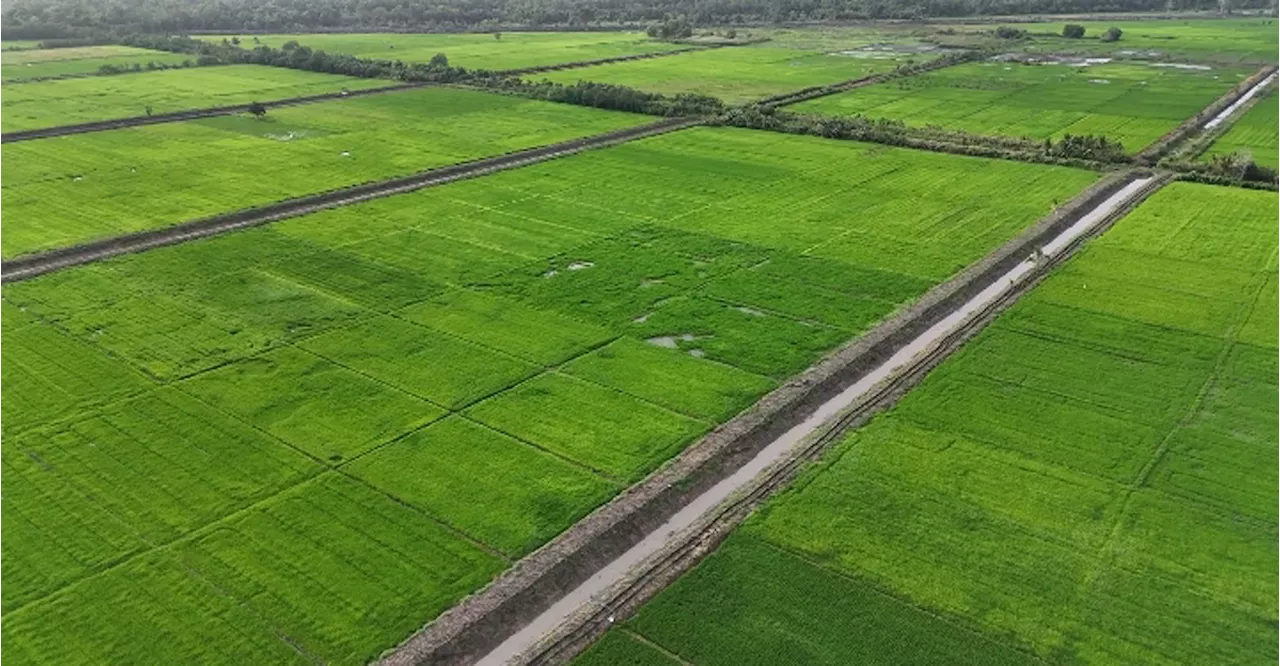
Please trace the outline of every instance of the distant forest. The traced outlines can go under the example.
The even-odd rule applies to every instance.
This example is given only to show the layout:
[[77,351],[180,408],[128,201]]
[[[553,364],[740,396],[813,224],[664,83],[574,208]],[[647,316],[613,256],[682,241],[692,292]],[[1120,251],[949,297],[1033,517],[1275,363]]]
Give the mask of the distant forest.
[[[564,29],[642,25],[681,15],[697,26],[868,19],[900,19],[1048,13],[1076,13],[1219,9],[1219,0],[447,0],[7,0],[3,5],[1,28],[5,39],[33,39],[87,37],[104,34],[238,31],[393,30],[444,31],[552,27]],[[1273,0],[1229,0],[1236,8],[1266,8]]]

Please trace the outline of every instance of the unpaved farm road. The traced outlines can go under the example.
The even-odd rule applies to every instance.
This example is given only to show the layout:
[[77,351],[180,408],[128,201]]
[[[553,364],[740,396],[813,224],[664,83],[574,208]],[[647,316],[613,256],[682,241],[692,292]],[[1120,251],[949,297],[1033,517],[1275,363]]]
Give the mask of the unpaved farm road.
[[808,441],[835,426],[841,416],[887,382],[907,371],[910,367],[945,341],[980,319],[981,315],[1015,293],[1019,285],[1038,274],[1037,268],[1074,248],[1076,243],[1132,200],[1141,195],[1155,177],[1144,177],[1133,181],[1106,199],[1041,248],[1044,256],[1030,258],[1018,264],[941,320],[902,347],[887,360],[842,392],[822,405],[808,418],[773,441],[737,471],[685,506],[664,524],[553,605],[478,662],[482,666],[528,663],[540,657],[539,644],[590,605],[601,603],[601,598],[633,575],[633,569],[641,567],[677,542],[695,540],[698,536],[694,528],[718,511],[723,503],[746,491],[772,468],[797,456],[797,451]]

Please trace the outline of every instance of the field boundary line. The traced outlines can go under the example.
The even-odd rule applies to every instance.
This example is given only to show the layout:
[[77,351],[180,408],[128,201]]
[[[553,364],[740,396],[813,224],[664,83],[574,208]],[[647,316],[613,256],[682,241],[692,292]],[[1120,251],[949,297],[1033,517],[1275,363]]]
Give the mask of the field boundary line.
[[0,281],[6,283],[19,281],[66,268],[262,225],[319,211],[409,192],[496,172],[525,166],[598,148],[614,145],[700,125],[703,120],[688,118],[669,118],[655,122],[514,152],[446,166],[396,178],[355,185],[182,223],[17,257],[0,262]]
[[[0,134],[0,143],[6,143],[150,125],[176,122],[248,112],[251,104],[238,104],[185,110],[146,116],[135,116],[82,123],[24,130]],[[341,100],[370,95],[410,90],[430,85],[425,83],[401,83],[373,88],[325,93],[260,102],[265,108],[275,108],[320,102]]]
[[[1147,173],[1135,171],[1108,175],[953,278],[930,289],[924,296],[765,396],[751,408],[704,436],[663,466],[604,505],[422,629],[384,657],[384,666],[416,664],[469,664],[489,654],[506,639],[659,528],[694,499],[734,473],[785,432],[806,420],[820,407],[873,370],[1031,254],[1035,248],[1072,226],[1078,219]],[[530,655],[530,663],[557,663],[572,657],[610,625],[609,617],[623,617],[711,549],[733,524],[723,523],[685,541],[667,566],[646,575],[627,589],[603,600]],[[758,499],[790,478],[784,473]]]

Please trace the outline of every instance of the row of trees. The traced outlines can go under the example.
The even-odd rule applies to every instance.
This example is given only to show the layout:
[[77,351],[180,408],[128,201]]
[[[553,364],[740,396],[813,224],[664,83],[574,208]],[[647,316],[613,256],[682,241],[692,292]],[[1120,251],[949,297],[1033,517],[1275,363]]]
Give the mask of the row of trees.
[[859,115],[848,117],[834,117],[792,113],[770,108],[754,106],[728,110],[717,119],[718,124],[817,136],[826,138],[865,141],[941,152],[1092,168],[1107,164],[1130,162],[1120,144],[1104,137],[1082,136],[1065,136],[1058,141],[1047,140],[1043,142],[1021,138],[997,136],[983,136],[935,127],[909,127],[899,120],[867,118]]
[[668,96],[610,84],[583,82],[568,85],[546,81],[532,82],[483,70],[472,70],[451,66],[445,54],[437,54],[427,63],[364,59],[344,54],[332,54],[290,41],[278,49],[259,44],[248,50],[231,43],[218,43],[177,36],[133,35],[122,40],[126,45],[196,55],[200,64],[237,63],[259,64],[368,78],[385,78],[409,82],[462,83],[489,88],[501,92],[550,101],[654,115],[673,116],[716,115],[725,108],[719,99],[705,95],[687,94]]
[[[32,39],[92,36],[101,33],[120,35],[136,32],[171,33],[197,31],[296,31],[378,29],[454,31],[468,29],[495,33],[505,27],[556,27],[640,26],[667,22],[670,16],[684,16],[693,26],[726,26],[795,21],[817,21],[1059,13],[1141,12],[1219,8],[1219,0],[220,0],[216,3],[181,0],[7,0],[0,11],[0,28],[5,39]],[[1239,8],[1268,8],[1271,0],[1238,0]]]

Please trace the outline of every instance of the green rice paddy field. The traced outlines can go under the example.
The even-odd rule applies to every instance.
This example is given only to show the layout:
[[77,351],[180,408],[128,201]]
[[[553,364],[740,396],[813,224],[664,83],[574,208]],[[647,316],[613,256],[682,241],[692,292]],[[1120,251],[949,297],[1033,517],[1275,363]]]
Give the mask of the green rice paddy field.
[[1273,663],[1277,657],[1277,332],[1277,201],[1274,193],[1175,183],[1161,190],[1013,307],[893,408],[841,442],[791,487],[768,503],[716,552],[581,658],[580,664],[870,664]]
[[1211,145],[1202,158],[1207,159],[1214,156],[1239,152],[1247,152],[1257,164],[1275,169],[1280,165],[1280,105],[1280,98],[1274,85],[1265,96],[1256,102],[1240,117],[1231,122],[1230,128]]
[[280,99],[392,85],[389,81],[357,78],[254,65],[227,65],[223,66],[144,72],[122,76],[89,77],[6,85],[0,107],[0,128],[8,132],[144,115],[149,105],[156,114],[192,109]]
[[[118,45],[103,45],[86,47],[5,51],[0,54],[0,75],[6,82],[18,79],[47,78],[91,74],[96,74],[102,66],[131,67],[135,65],[145,68],[149,62],[171,66],[180,65],[185,61],[194,62],[195,58],[191,56]],[[7,87],[6,96],[12,89]]]
[[[674,55],[669,57],[608,64],[528,76],[532,80],[548,80],[568,84],[582,80],[621,85],[664,94],[697,93],[718,97],[729,103],[742,103],[809,87],[836,83],[892,70],[902,62],[897,55],[883,52],[851,54],[830,53],[763,46],[729,47]],[[915,56],[919,61],[931,56]]]
[[[274,109],[262,120],[244,114],[12,143],[6,147],[6,175],[2,190],[6,213],[2,250],[5,257],[171,224],[294,197],[651,122],[649,117],[450,88],[424,88]],[[188,75],[229,68],[219,67],[173,73]]]
[[796,112],[898,119],[914,127],[931,125],[978,134],[1026,137],[1034,139],[1057,138],[1064,134],[1104,135],[1121,142],[1129,153],[1135,153],[1197,113],[1253,72],[1249,68],[1217,67],[1207,71],[1162,67],[1157,63],[1120,62],[1089,66],[988,61],[956,66],[812,100],[788,108]]
[[[1050,53],[1084,53],[1125,57],[1149,57],[1167,60],[1185,59],[1194,62],[1248,63],[1260,64],[1276,62],[1280,36],[1274,17],[1230,19],[1191,19],[1111,22],[1107,21],[1071,21],[1087,28],[1084,39],[1055,38],[1038,34],[1061,35],[1064,22],[1024,25],[1036,37],[1026,50]],[[1112,26],[1122,29],[1122,39],[1109,43],[1100,41],[1096,38]]]
[[5,518],[2,620],[12,663],[366,662],[782,381],[1002,242],[1096,179],[1090,172],[730,129],[700,128],[278,223],[272,226],[88,265],[3,287]]
[[[238,36],[244,49],[260,44],[278,48],[291,40],[314,49],[372,59],[425,63],[438,53],[445,53],[451,65],[470,69],[509,70],[649,53],[657,53],[689,47],[653,40],[638,32],[503,32],[498,40],[492,33],[462,34],[284,34],[255,36]],[[220,41],[232,35],[216,35],[201,38]]]

